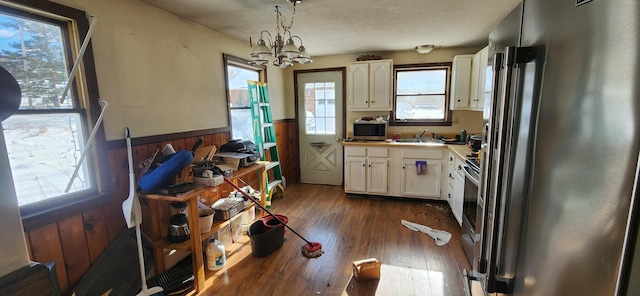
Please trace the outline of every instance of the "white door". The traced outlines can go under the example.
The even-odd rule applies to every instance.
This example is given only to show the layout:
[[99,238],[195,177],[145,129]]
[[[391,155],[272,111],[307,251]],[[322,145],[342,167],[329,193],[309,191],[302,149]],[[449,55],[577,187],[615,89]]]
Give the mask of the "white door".
[[299,126],[299,142],[300,160],[301,182],[316,184],[341,185],[343,173],[343,152],[341,142],[343,135],[343,122],[342,71],[328,71],[324,72],[297,73],[297,90],[298,107],[297,114]]

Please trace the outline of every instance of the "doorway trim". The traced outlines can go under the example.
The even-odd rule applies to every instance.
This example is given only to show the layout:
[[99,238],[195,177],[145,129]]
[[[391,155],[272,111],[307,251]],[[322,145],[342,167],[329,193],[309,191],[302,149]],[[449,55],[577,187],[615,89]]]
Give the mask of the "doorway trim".
[[[346,67],[335,67],[333,68],[322,68],[318,69],[298,70],[293,70],[294,86],[294,101],[295,105],[294,107],[296,111],[294,119],[295,119],[295,124],[296,138],[300,139],[299,119],[297,110],[299,106],[298,87],[298,74],[312,73],[327,72],[341,72],[342,78],[342,96],[343,100],[342,109],[342,135],[338,135],[344,140],[346,133],[346,104],[347,106],[346,97]],[[298,167],[300,164],[300,149],[296,149],[297,151]],[[302,179],[301,178],[301,170],[298,170],[298,180]],[[344,169],[342,175],[342,182],[344,185]]]

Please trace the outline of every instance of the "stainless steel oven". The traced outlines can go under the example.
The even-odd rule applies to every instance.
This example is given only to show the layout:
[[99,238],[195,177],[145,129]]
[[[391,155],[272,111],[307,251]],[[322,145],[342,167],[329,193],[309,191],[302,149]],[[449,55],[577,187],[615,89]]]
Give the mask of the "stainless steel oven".
[[468,158],[464,167],[465,176],[464,195],[463,205],[462,242],[464,250],[471,264],[473,264],[474,252],[474,248],[477,240],[476,231],[476,224],[478,209],[480,205],[478,202],[478,193],[480,169],[477,158]]

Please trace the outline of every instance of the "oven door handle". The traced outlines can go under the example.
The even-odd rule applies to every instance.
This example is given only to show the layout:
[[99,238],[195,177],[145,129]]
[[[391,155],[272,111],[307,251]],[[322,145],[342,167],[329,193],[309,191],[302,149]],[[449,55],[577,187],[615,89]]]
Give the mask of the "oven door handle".
[[471,181],[474,185],[479,186],[479,180],[478,175],[472,173],[472,169],[468,165],[464,165],[463,168],[464,168],[465,176],[465,177]]

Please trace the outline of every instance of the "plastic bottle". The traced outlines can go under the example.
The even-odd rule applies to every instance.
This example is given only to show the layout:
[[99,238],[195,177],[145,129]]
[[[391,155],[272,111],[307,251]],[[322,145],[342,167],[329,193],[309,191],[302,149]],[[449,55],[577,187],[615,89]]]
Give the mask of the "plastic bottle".
[[212,238],[209,242],[206,249],[207,265],[207,269],[214,271],[219,270],[225,266],[226,262],[226,257],[225,248],[223,244],[216,240]]

